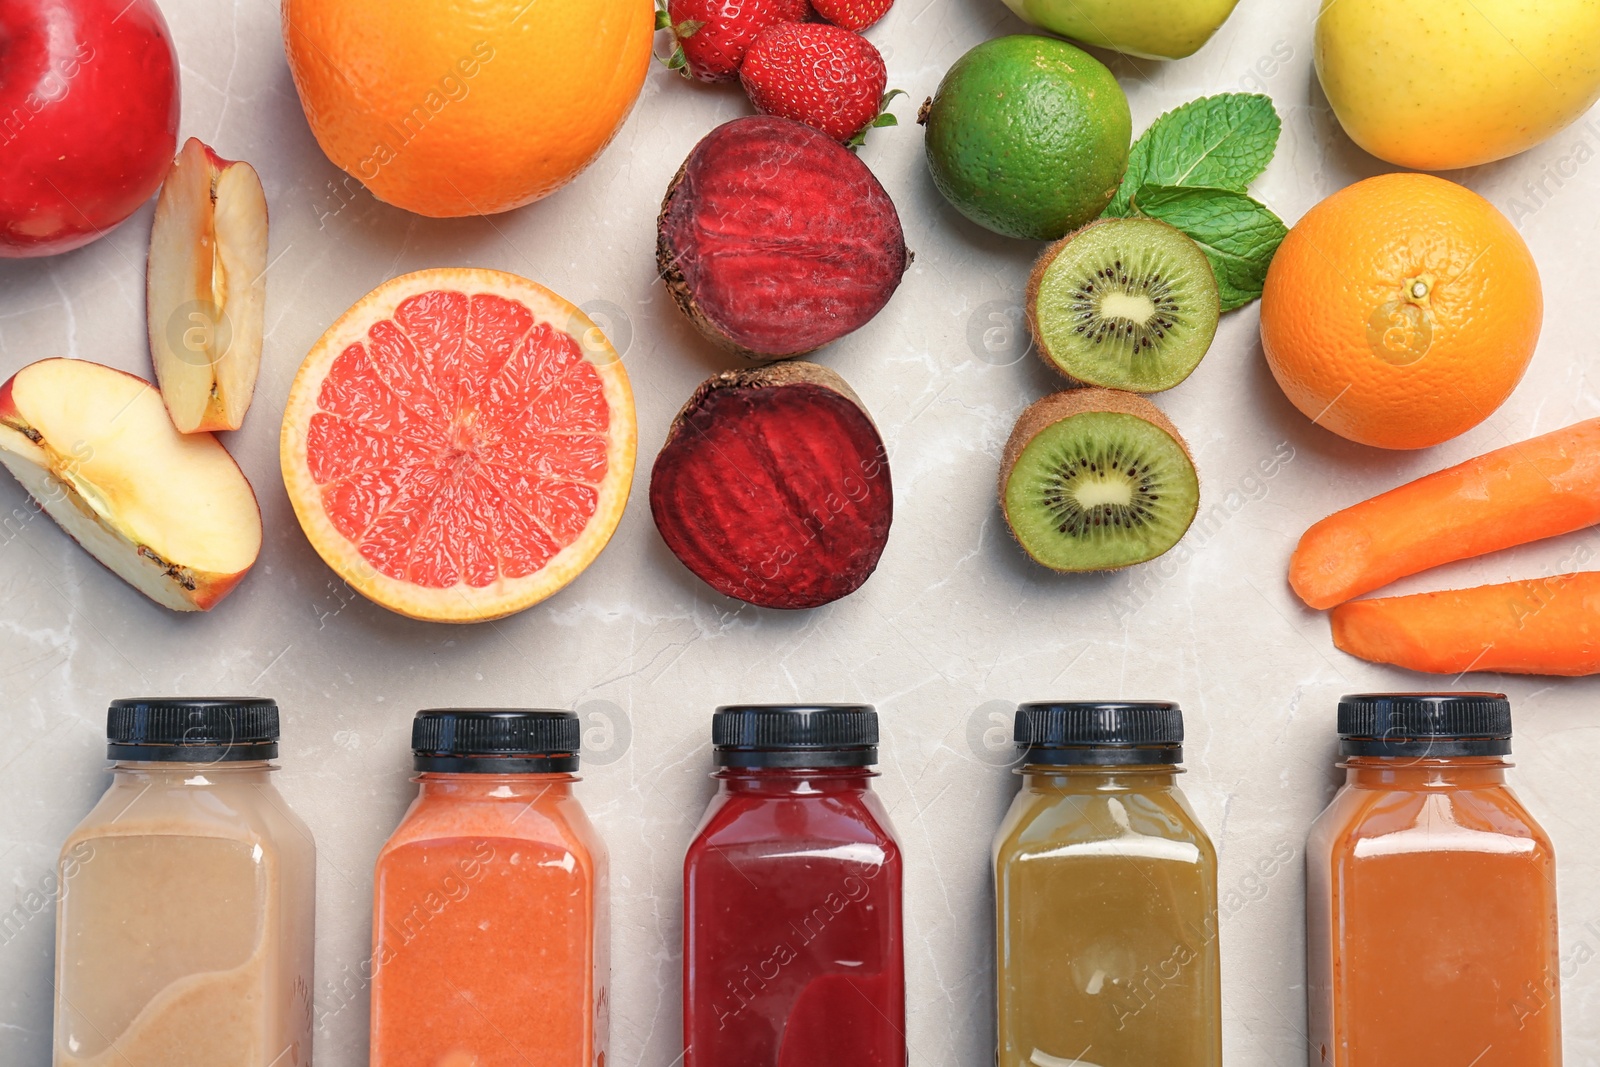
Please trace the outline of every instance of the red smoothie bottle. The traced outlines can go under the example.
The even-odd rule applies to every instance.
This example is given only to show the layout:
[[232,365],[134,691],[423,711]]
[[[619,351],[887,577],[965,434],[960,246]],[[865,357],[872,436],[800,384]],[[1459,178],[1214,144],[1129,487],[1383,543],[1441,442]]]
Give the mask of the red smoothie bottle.
[[902,860],[885,808],[871,789],[878,739],[877,713],[867,705],[743,705],[718,708],[712,723],[719,787],[685,859],[684,1067],[903,1067],[907,1063],[902,922]]

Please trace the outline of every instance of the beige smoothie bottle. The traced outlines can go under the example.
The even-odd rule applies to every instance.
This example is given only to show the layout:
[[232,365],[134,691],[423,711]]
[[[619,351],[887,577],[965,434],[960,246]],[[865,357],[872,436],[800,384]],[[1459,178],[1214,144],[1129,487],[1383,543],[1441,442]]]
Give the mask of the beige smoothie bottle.
[[58,907],[54,1062],[57,1067],[306,1067],[310,1064],[315,850],[309,830],[291,811],[271,781],[278,740],[278,708],[269,699],[118,699],[108,714],[108,755],[114,762],[112,787],[63,845],[60,872],[63,889]]

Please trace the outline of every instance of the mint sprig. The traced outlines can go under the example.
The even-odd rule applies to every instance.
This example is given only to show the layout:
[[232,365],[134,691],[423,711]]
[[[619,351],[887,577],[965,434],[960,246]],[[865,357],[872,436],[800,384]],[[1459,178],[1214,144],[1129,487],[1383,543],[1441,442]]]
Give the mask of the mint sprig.
[[1260,298],[1270,262],[1287,233],[1287,227],[1273,212],[1246,194],[1226,189],[1154,185],[1145,185],[1132,197],[1132,206],[1138,214],[1164,221],[1188,235],[1202,248],[1212,266],[1217,281],[1221,310],[1228,311],[1243,307]]
[[1264,171],[1275,153],[1282,123],[1269,97],[1259,94],[1230,93],[1195,100],[1159,117],[1132,146],[1125,179],[1104,214],[1113,217],[1148,216],[1168,222],[1195,240],[1205,252],[1216,274],[1223,311],[1234,310],[1259,298],[1268,266],[1287,230],[1276,214],[1246,194],[1249,186]]
[[1281,121],[1269,98],[1260,94],[1231,93],[1195,100],[1161,116],[1132,144],[1126,176],[1105,214],[1122,217],[1132,214],[1128,204],[1139,189],[1147,185],[1220,188],[1242,193],[1262,174],[1274,155],[1281,130]]

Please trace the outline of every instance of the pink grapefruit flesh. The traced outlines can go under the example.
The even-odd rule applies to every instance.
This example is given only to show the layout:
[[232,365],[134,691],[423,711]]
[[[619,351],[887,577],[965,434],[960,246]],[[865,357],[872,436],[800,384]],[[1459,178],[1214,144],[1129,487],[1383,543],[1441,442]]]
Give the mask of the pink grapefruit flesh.
[[281,457],[291,499],[309,539],[329,565],[359,591],[381,605],[418,619],[461,622],[498,618],[533,605],[566,585],[596,557],[616,528],[631,484],[636,447],[634,412],[626,371],[608,341],[579,309],[525,278],[487,270],[434,269],[390,280],[355,305],[318,341],[296,377],[284,418]]

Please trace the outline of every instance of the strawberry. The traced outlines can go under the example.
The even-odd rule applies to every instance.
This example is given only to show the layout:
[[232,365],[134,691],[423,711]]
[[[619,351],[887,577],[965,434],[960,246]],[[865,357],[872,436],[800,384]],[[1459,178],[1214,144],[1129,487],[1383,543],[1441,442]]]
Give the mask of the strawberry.
[[688,77],[707,82],[728,81],[736,77],[748,46],[761,31],[776,24],[804,21],[810,14],[809,0],[658,0],[657,29],[669,29],[673,33],[675,49],[665,62],[669,68],[681,70]]
[[762,31],[749,46],[739,73],[744,89],[758,111],[801,121],[847,143],[859,138],[869,126],[891,124],[893,116],[880,116],[887,76],[884,62],[876,47],[860,35],[827,23],[793,23],[770,26]]
[[846,29],[859,32],[877,23],[892,6],[893,0],[813,0],[813,5],[820,16],[829,22]]

